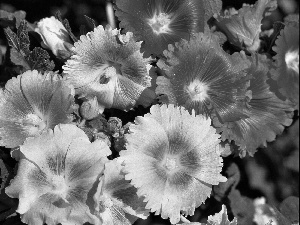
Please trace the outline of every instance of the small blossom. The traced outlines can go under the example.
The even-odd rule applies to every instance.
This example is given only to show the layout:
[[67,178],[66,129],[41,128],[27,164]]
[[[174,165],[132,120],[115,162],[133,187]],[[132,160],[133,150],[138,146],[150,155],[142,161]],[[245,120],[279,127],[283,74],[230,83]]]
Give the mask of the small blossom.
[[121,21],[120,26],[126,30],[134,33],[137,39],[137,40],[145,42],[144,50],[146,55],[155,54],[161,54],[163,50],[167,48],[168,44],[171,44],[182,39],[189,39],[190,35],[193,33],[199,32],[204,30],[204,4],[202,0],[185,0],[181,1],[165,0],[154,1],[150,0],[117,0],[116,3],[117,8],[116,15],[119,19]]
[[295,25],[291,24],[286,26],[282,31],[281,29],[280,35],[276,41],[273,50],[278,54],[274,57],[275,61],[275,65],[276,69],[272,71],[273,79],[276,80],[280,88],[280,92],[291,101],[296,104],[295,108],[299,110],[299,24]]
[[74,86],[76,93],[83,97],[90,98],[96,96],[101,107],[106,108],[116,108],[124,110],[128,110],[137,104],[141,104],[146,106],[150,105],[155,97],[154,92],[146,87],[151,87],[151,78],[149,75],[150,63],[149,59],[145,59],[140,52],[140,47],[141,43],[133,41],[132,32],[125,35],[120,35],[119,30],[108,28],[105,29],[101,26],[97,26],[94,30],[86,35],[81,36],[79,41],[74,44],[75,46],[73,50],[75,54],[66,63],[63,67],[66,81]]
[[253,58],[252,66],[248,69],[248,74],[253,77],[250,81],[249,89],[252,93],[252,99],[247,103],[248,107],[244,112],[246,117],[235,121],[220,123],[216,116],[213,121],[216,128],[217,127],[218,132],[222,132],[222,139],[234,140],[236,145],[240,146],[240,156],[245,156],[247,152],[249,155],[253,156],[258,147],[266,147],[267,143],[275,140],[276,136],[282,133],[285,127],[286,126],[290,126],[292,122],[293,108],[291,102],[281,100],[271,91],[267,82],[270,62],[266,58],[257,56]]
[[69,50],[68,46],[71,42],[69,35],[63,24],[57,19],[53,16],[49,18],[45,18],[41,20],[37,23],[37,28],[34,30],[41,35],[43,41],[43,45],[51,50],[56,57],[60,51],[68,52]]
[[55,127],[54,131],[49,130],[38,137],[27,139],[20,149],[24,156],[20,161],[17,175],[6,189],[6,194],[13,198],[19,198],[19,203],[17,212],[21,214],[22,222],[32,225],[40,225],[46,223],[49,225],[55,225],[59,223],[66,224],[82,224],[86,222],[92,222],[92,216],[87,205],[89,192],[103,171],[105,162],[109,160],[105,157],[111,154],[109,147],[103,141],[96,141],[91,143],[83,131],[74,125],[66,124],[62,124]]
[[261,31],[261,21],[267,8],[270,11],[276,9],[277,5],[277,1],[271,0],[258,0],[255,5],[249,5],[245,4],[237,13],[232,11],[228,13],[223,16],[215,15],[217,22],[218,28],[226,34],[230,42],[235,45],[243,49],[245,48],[250,51],[257,51],[260,46],[260,42],[259,35]]
[[224,121],[230,121],[242,116],[245,105],[240,101],[246,98],[246,90],[249,84],[245,77],[243,70],[248,66],[248,62],[238,55],[231,56],[224,52],[215,39],[211,35],[199,33],[188,41],[184,40],[174,46],[169,44],[169,49],[164,51],[166,60],[159,60],[158,65],[161,69],[165,71],[166,75],[157,77],[157,85],[156,92],[162,102],[183,106],[190,111],[194,109],[197,114],[205,114],[207,117],[211,115],[212,110],[216,110],[219,117]]
[[138,190],[137,195],[144,196],[147,203],[146,208],[166,219],[169,217],[172,224],[179,222],[181,210],[184,214],[193,215],[195,208],[201,205],[210,195],[212,189],[212,185],[216,185],[220,182],[225,182],[227,179],[220,174],[222,167],[222,161],[219,150],[219,137],[214,128],[210,126],[211,121],[200,115],[195,116],[194,110],[191,116],[188,111],[180,107],[174,107],[174,105],[161,105],[163,106],[153,105],[150,110],[151,114],[147,114],[143,117],[137,117],[134,124],[130,125],[130,133],[125,135],[127,141],[126,150],[121,150],[119,161],[124,163],[126,175],[124,179],[129,180]]
[[[129,181],[125,180],[125,175],[121,172],[122,166],[115,160],[108,162],[105,165],[104,175],[100,178],[100,182],[96,194],[94,195],[95,207],[96,205],[95,215],[100,219],[95,221],[95,224],[116,225],[114,224],[131,225],[138,218],[146,219],[149,213],[145,208],[146,203],[143,202],[143,198],[137,196],[137,189],[131,185]],[[130,214],[130,217],[126,216]]]
[[28,71],[8,81],[5,87],[4,91],[0,92],[0,145],[9,148],[13,148],[23,144],[23,143],[27,137],[39,135],[42,131],[49,129],[53,129],[56,124],[63,123],[69,123],[72,121],[71,114],[75,108],[74,107],[74,101],[72,89],[64,84],[57,74],[50,73],[42,75],[35,70],[33,71]]

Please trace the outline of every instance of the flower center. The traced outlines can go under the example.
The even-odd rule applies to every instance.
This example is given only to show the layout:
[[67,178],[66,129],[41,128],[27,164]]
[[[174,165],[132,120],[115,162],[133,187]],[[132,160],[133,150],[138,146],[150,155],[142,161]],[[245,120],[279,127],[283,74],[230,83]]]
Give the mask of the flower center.
[[201,101],[201,102],[205,100],[208,96],[207,92],[208,90],[208,86],[204,83],[203,83],[198,80],[194,80],[194,81],[189,84],[189,85],[185,87],[185,89],[190,96],[193,102],[194,101]]
[[177,157],[173,157],[170,156],[166,157],[163,164],[164,168],[168,170],[169,171],[173,171],[178,168],[179,168],[179,165]]
[[154,14],[153,18],[149,19],[148,18],[148,23],[153,30],[153,32],[157,35],[164,33],[170,33],[171,31],[169,27],[171,20],[169,15],[165,13]]
[[104,73],[100,76],[99,81],[100,84],[107,84],[111,79],[112,78],[118,74],[122,74],[121,69],[121,64],[110,61],[108,61],[107,64],[107,68],[106,68]]
[[40,117],[35,114],[28,114],[25,119],[23,119],[21,123],[25,129],[29,134],[30,135],[34,135],[38,134],[38,133],[46,128],[46,124]]
[[69,189],[63,176],[59,175],[54,175],[51,180],[52,188],[52,193],[53,193],[59,196],[63,200],[66,202],[68,202],[66,198],[67,197],[68,189]]
[[292,69],[293,70],[297,73],[299,74],[299,48],[298,50],[292,51],[288,51],[285,56],[285,61],[288,68],[288,69]]

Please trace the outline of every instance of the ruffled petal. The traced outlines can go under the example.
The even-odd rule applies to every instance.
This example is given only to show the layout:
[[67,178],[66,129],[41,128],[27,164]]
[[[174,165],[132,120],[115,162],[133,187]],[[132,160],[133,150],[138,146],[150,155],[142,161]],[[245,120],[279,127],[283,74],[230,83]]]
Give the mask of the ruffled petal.
[[266,146],[267,142],[274,141],[277,135],[281,134],[285,126],[291,125],[292,121],[293,108],[291,102],[281,100],[271,91],[269,85],[267,84],[268,70],[269,72],[268,63],[265,58],[259,58],[257,57],[253,59],[253,64],[248,73],[252,75],[252,77],[249,89],[252,93],[252,99],[250,100],[248,108],[246,112],[247,118],[242,119],[232,122],[220,123],[216,116],[213,122],[218,132],[222,132],[222,139],[234,140],[237,145],[240,146],[240,156],[245,156],[246,154],[253,155],[258,147]]
[[58,124],[71,122],[70,115],[73,111],[74,100],[72,90],[64,84],[58,75],[50,73],[43,75],[34,70],[35,71],[28,71],[19,76],[8,81],[3,92],[0,95],[0,144],[10,148],[16,147],[22,144],[27,137],[39,135],[44,130],[51,128]]
[[[152,102],[147,99],[140,99],[143,92],[146,88],[151,86],[151,78],[149,75],[149,59],[145,59],[140,52],[141,43],[133,41],[132,32],[122,36],[117,29],[113,30],[109,28],[104,29],[102,26],[98,26],[91,32],[84,36],[81,36],[79,41],[73,45],[75,54],[66,63],[63,67],[66,81],[74,86],[76,93],[83,97],[97,97],[99,104],[107,108],[115,108],[128,110],[136,104],[139,98],[139,104],[148,105]],[[155,97],[153,92],[151,101]]]
[[216,15],[217,24],[218,28],[226,34],[230,42],[240,48],[245,48],[250,51],[257,51],[260,46],[260,42],[259,35],[261,31],[261,23],[264,16],[265,11],[267,10],[271,11],[276,9],[277,5],[277,1],[273,0],[258,0],[255,5],[250,5],[246,4],[240,9],[236,13],[223,16]]
[[273,49],[278,55],[274,56],[276,69],[272,71],[272,78],[277,81],[280,88],[280,92],[291,101],[295,103],[295,108],[299,110],[299,22],[296,27],[292,24],[284,26],[286,27],[280,32],[280,35],[276,41]]
[[200,115],[195,116],[194,110],[191,116],[189,112],[180,107],[161,105],[163,106],[153,105],[150,110],[150,114],[147,114],[143,117],[137,117],[134,124],[130,125],[130,133],[126,135],[127,144],[126,149],[120,152],[120,157],[118,160],[124,164],[126,173],[125,178],[130,181],[138,190],[138,196],[144,196],[147,203],[146,207],[157,214],[161,214],[163,218],[170,218],[171,223],[178,223],[181,211],[189,215],[193,215],[195,208],[199,206],[210,195],[212,185],[227,181],[226,178],[221,176],[222,162],[218,148],[220,136],[216,133],[214,128],[210,126],[211,121]]
[[[94,195],[94,199],[96,203],[96,212],[99,219],[104,224],[109,224],[113,225],[116,224],[129,225],[133,223],[137,218],[141,218],[146,219],[149,213],[145,208],[146,203],[143,202],[143,198],[137,196],[137,189],[131,185],[129,181],[125,180],[125,175],[121,172],[122,166],[115,160],[106,163],[105,167],[104,176],[101,177],[96,194]],[[131,217],[125,216],[127,215],[131,215]]]
[[168,51],[163,51],[167,59],[163,63],[161,59],[158,64],[166,73],[168,80],[164,78],[157,78],[157,94],[163,94],[167,96],[169,103],[175,103],[178,105],[183,106],[191,112],[194,108],[196,114],[204,114],[209,117],[213,109],[216,110],[218,115],[222,121],[230,121],[238,119],[244,116],[243,111],[245,107],[244,100],[246,97],[246,90],[249,83],[245,77],[244,71],[247,60],[236,54],[231,56],[224,52],[214,37],[207,34],[198,33],[189,42],[184,40],[174,46],[170,45]]
[[23,145],[19,147],[25,159],[21,159],[18,174],[6,191],[9,196],[19,198],[19,206],[18,210],[22,215],[22,221],[31,224],[40,224],[40,222],[50,224],[55,224],[59,223],[66,224],[82,224],[86,222],[94,222],[93,217],[90,213],[87,201],[88,194],[98,180],[104,169],[104,163],[109,160],[105,157],[111,153],[109,147],[103,142],[99,140],[90,143],[86,134],[80,129],[74,125],[64,124],[55,126],[54,131],[50,130],[35,138],[28,138]]
[[116,3],[117,8],[116,15],[120,21],[120,27],[124,28],[127,31],[133,32],[137,40],[145,42],[143,48],[143,50],[148,57],[151,54],[160,55],[162,51],[168,47],[168,44],[172,44],[182,39],[189,39],[191,34],[204,31],[204,5],[202,0],[189,0],[183,1],[175,0],[157,0],[153,1],[149,0],[145,0],[141,1],[137,0],[117,0]]

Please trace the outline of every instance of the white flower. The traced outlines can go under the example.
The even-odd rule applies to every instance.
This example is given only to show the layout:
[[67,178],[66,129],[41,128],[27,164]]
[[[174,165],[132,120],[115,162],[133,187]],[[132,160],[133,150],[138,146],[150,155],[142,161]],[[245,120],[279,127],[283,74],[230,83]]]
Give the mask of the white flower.
[[37,27],[35,31],[40,34],[43,40],[43,47],[46,47],[50,49],[53,53],[53,54],[57,56],[59,50],[67,51],[69,50],[65,47],[65,43],[71,43],[67,30],[65,28],[62,23],[53,16],[52,17],[43,19],[38,22]]

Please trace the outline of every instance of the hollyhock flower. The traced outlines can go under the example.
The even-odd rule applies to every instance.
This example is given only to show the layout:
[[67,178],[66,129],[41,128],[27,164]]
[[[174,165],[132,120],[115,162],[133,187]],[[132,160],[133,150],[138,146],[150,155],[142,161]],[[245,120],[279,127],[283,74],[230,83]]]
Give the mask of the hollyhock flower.
[[45,18],[41,20],[37,23],[37,28],[35,28],[35,31],[40,34],[41,37],[43,41],[42,45],[47,48],[48,48],[52,51],[55,56],[58,56],[60,50],[61,51],[69,51],[69,49],[67,46],[71,44],[71,41],[68,33],[63,24],[57,19],[53,16],[49,18]]
[[216,110],[218,115],[222,121],[230,121],[238,119],[243,116],[243,109],[245,105],[242,100],[246,99],[246,90],[249,84],[244,74],[243,70],[249,66],[247,60],[236,54],[232,56],[225,53],[218,43],[215,37],[205,34],[199,33],[188,41],[184,40],[174,45],[169,45],[169,50],[163,51],[167,60],[159,60],[158,65],[161,69],[165,71],[166,75],[157,77],[157,85],[156,92],[159,97],[160,101],[164,103],[177,104],[184,107],[190,111],[194,109],[197,114],[205,114],[207,117],[211,115],[212,110]]
[[285,127],[291,125],[292,121],[293,108],[291,102],[280,100],[270,89],[269,85],[267,83],[270,61],[269,63],[266,58],[257,56],[253,58],[252,65],[248,72],[253,78],[251,80],[249,89],[252,93],[252,98],[248,103],[248,109],[244,112],[247,117],[236,121],[220,123],[216,116],[213,121],[218,132],[222,132],[222,139],[234,140],[239,147],[240,152],[240,156],[245,156],[248,151],[249,155],[253,156],[257,148],[262,146],[266,147],[267,142],[275,141],[276,136],[282,133]]
[[[97,224],[116,225],[116,224],[129,225],[133,224],[134,221],[139,218],[146,219],[149,213],[145,208],[146,203],[143,202],[143,198],[137,196],[137,189],[131,185],[129,181],[125,180],[125,175],[121,171],[122,167],[115,159],[105,164],[104,176],[100,177],[100,182],[96,193],[94,196],[94,200],[96,204],[96,208],[95,212],[99,220],[93,223]],[[131,215],[131,217],[125,216],[127,215]]]
[[116,15],[120,21],[120,27],[124,28],[127,31],[133,32],[137,40],[145,42],[144,49],[146,55],[154,54],[158,55],[162,53],[163,50],[167,48],[168,44],[171,44],[182,39],[188,39],[192,33],[200,32],[204,31],[204,5],[202,0],[153,0],[116,0]]
[[219,29],[226,34],[230,42],[235,45],[241,48],[245,48],[250,51],[257,51],[260,46],[260,42],[259,35],[261,31],[261,22],[264,16],[264,12],[267,10],[271,11],[277,8],[277,1],[273,0],[258,0],[255,5],[250,5],[244,4],[242,8],[238,10],[238,13],[230,13],[223,16],[219,15],[215,15],[217,22],[216,24]]
[[55,225],[59,223],[63,225],[80,224],[93,221],[93,217],[90,213],[87,201],[87,197],[94,184],[99,178],[104,168],[104,163],[109,160],[105,157],[111,154],[109,147],[103,141],[96,141],[91,144],[85,133],[74,125],[68,124],[60,124],[55,127],[54,131],[50,130],[35,138],[28,138],[19,150],[23,153],[23,157],[20,161],[17,175],[5,190],[6,194],[13,198],[19,198],[19,204],[16,211],[21,214],[22,222],[32,225],[40,225],[46,223],[49,225]]
[[140,47],[141,43],[133,41],[132,32],[125,35],[120,35],[119,30],[108,28],[105,29],[100,25],[86,35],[81,36],[79,41],[74,44],[75,46],[73,50],[76,53],[66,63],[63,67],[66,81],[74,86],[76,93],[81,97],[92,98],[96,96],[101,107],[102,105],[102,111],[106,108],[114,108],[127,110],[138,104],[142,104],[146,106],[150,105],[155,96],[154,92],[147,88],[151,86],[151,78],[149,75],[150,64],[149,59],[145,59],[140,52]]
[[72,120],[71,113],[75,110],[74,105],[73,90],[65,85],[57,74],[51,73],[47,73],[43,75],[34,70],[35,71],[28,71],[8,81],[4,90],[0,94],[0,145],[9,148],[13,148],[23,144],[23,143],[27,137],[39,135],[42,131],[54,128],[54,126],[60,123],[70,123]]
[[275,43],[273,49],[278,55],[274,56],[276,69],[272,71],[273,79],[276,80],[281,89],[280,88],[280,92],[290,100],[296,104],[295,108],[299,109],[299,23],[295,26],[291,25],[293,24],[288,25],[281,31],[279,36]]
[[180,219],[180,212],[189,215],[193,215],[195,208],[201,205],[210,195],[212,189],[212,185],[216,185],[220,182],[225,182],[226,178],[221,176],[222,164],[219,148],[220,137],[210,125],[211,121],[200,115],[195,116],[194,110],[191,115],[183,107],[176,107],[170,104],[161,106],[155,105],[151,107],[150,112],[143,117],[137,117],[134,124],[130,126],[130,133],[124,135],[127,141],[126,150],[121,150],[119,161],[124,164],[126,174],[124,179],[129,180],[138,190],[137,195],[144,196],[147,203],[146,208],[166,219],[169,217],[172,224],[178,223]]

